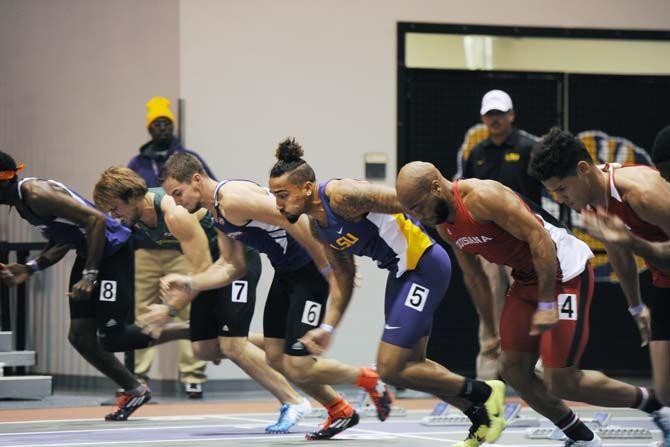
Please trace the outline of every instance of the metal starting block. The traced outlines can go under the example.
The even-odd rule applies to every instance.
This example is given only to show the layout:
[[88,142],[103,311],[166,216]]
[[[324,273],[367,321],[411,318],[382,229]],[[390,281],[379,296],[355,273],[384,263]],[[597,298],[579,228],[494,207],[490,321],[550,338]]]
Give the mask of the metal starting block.
[[[439,402],[434,408],[430,415],[425,417],[421,421],[421,425],[434,426],[468,426],[472,424],[469,418],[459,411],[453,413],[449,413],[449,405],[445,402]],[[505,404],[504,413],[507,427],[539,427],[541,421],[536,417],[520,417],[521,404],[516,403]]]
[[[370,400],[369,395],[363,390],[359,390],[355,397],[350,402],[352,406],[358,413],[361,418],[377,418],[377,411],[375,406]],[[314,408],[307,417],[312,418],[324,419],[329,415],[325,408],[321,407],[319,408]],[[399,406],[393,405],[390,412],[389,417],[407,417],[407,410],[404,408]]]
[[[611,419],[611,414],[606,412],[599,412],[594,414],[594,418],[581,420],[603,439],[651,439],[652,435],[650,430],[646,428],[623,427],[610,425]],[[531,439],[565,440],[566,438],[562,431],[555,427],[529,428],[526,432],[526,438]]]

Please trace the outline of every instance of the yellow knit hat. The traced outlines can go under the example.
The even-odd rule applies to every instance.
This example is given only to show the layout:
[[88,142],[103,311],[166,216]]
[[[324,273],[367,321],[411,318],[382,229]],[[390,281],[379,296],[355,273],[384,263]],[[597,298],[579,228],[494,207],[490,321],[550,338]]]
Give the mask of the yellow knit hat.
[[173,114],[170,109],[170,102],[166,97],[157,96],[150,99],[146,104],[147,109],[146,124],[147,129],[156,118],[163,117],[170,119],[175,124],[175,118]]

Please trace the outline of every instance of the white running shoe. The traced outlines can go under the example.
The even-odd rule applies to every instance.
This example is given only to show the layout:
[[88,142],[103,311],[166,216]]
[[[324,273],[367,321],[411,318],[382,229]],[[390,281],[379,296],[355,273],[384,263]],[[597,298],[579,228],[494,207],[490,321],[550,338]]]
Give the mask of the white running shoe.
[[278,422],[269,426],[265,429],[267,433],[277,434],[286,433],[303,418],[310,414],[312,408],[308,399],[303,398],[303,401],[297,404],[281,404]]
[[567,440],[563,447],[602,447],[602,441],[598,434],[594,432],[594,438],[589,441],[579,441]]

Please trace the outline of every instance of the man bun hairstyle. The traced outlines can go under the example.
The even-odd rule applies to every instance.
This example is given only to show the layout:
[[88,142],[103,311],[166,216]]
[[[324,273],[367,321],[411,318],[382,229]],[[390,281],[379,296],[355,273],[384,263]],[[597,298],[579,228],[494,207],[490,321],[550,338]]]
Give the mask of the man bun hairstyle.
[[293,137],[289,137],[280,142],[274,154],[278,160],[271,169],[270,176],[272,178],[280,177],[289,172],[289,181],[294,184],[302,184],[306,182],[315,182],[315,174],[310,165],[303,159],[304,151],[301,145]]
[[548,133],[541,137],[534,147],[531,153],[531,157],[528,169],[528,173],[539,180],[544,181],[550,178],[555,177],[562,179],[576,174],[577,164],[581,161],[586,161],[593,164],[591,156],[581,140],[577,138],[570,133],[554,126]]

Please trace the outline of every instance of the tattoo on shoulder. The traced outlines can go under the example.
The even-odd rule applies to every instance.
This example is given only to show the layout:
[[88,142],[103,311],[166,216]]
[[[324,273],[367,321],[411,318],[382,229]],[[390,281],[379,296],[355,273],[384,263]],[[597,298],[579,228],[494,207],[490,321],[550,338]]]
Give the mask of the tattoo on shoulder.
[[354,183],[349,185],[335,205],[337,213],[345,217],[354,218],[366,213],[371,212],[387,213],[391,214],[401,212],[401,207],[398,201],[394,190],[387,187],[362,183]]

